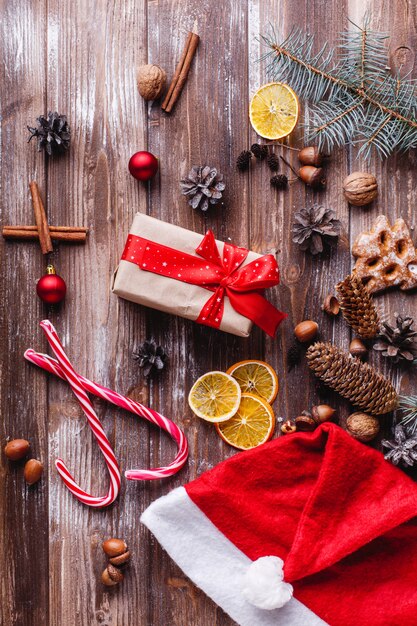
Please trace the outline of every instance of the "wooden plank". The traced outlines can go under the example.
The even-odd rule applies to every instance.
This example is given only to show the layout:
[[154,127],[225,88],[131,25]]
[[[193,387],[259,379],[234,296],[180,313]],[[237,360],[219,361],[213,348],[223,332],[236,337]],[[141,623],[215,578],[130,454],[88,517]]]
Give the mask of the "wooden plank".
[[[348,170],[353,171],[363,170],[373,172],[378,180],[379,191],[377,200],[368,208],[351,208],[351,240],[352,244],[359,232],[368,231],[378,215],[386,215],[391,223],[402,216],[409,226],[416,246],[415,229],[417,225],[415,210],[417,197],[415,186],[415,157],[412,150],[404,155],[395,154],[389,159],[381,161],[374,154],[371,163],[364,162],[353,150]],[[413,64],[417,47],[417,33],[416,28],[417,6],[394,5],[388,2],[375,2],[372,13],[372,29],[390,34],[389,47],[389,59],[393,72],[410,73],[410,78],[417,77],[417,69]],[[375,302],[381,314],[381,318],[393,324],[395,323],[395,313],[416,318],[415,294],[402,292],[398,290],[392,290],[375,296]],[[397,389],[404,394],[415,394],[417,379],[417,370],[392,364],[379,353],[371,350],[368,361],[385,375],[392,379]],[[355,0],[350,7],[351,18],[356,23],[360,23],[364,12],[364,4]],[[388,416],[380,421],[384,427],[380,435],[390,435],[392,419]]]
[[[257,250],[277,252],[281,273],[281,283],[274,303],[289,314],[276,341],[264,340],[266,360],[276,367],[280,380],[280,391],[275,406],[277,414],[286,418],[294,418],[304,410],[310,410],[312,405],[324,402],[341,407],[340,416],[342,420],[349,409],[328,390],[317,390],[316,381],[309,371],[304,359],[288,373],[287,352],[294,341],[293,327],[304,319],[313,319],[319,323],[319,339],[331,341],[347,348],[349,332],[342,320],[329,318],[321,309],[321,305],[327,294],[334,293],[334,284],[348,273],[349,263],[348,256],[341,246],[315,258],[301,251],[292,241],[293,212],[316,203],[333,208],[343,224],[346,235],[349,228],[349,216],[347,206],[342,195],[341,184],[346,172],[344,150],[333,153],[326,166],[327,188],[322,191],[314,191],[305,186],[301,181],[293,182],[286,191],[275,191],[270,185],[269,180],[272,175],[265,163],[255,165],[251,170],[251,206],[257,208],[251,212],[252,247]],[[313,23],[317,49],[326,41],[334,45],[338,32],[343,28],[341,8],[321,3],[301,4],[297,2],[271,0],[266,2],[255,1],[250,2],[250,22],[249,39],[252,43],[249,68],[250,84],[250,96],[269,79],[265,72],[265,63],[255,63],[266,48],[258,45],[256,39],[259,34],[271,33],[271,24],[282,41],[295,25],[310,32]],[[297,169],[299,165],[296,152],[282,148],[279,143],[273,148],[277,154],[281,154]],[[298,125],[290,140],[290,145],[297,148],[304,147],[302,127]],[[293,173],[282,163],[280,172],[294,179]],[[261,142],[252,130],[248,143]],[[305,116],[308,108],[305,102],[301,101],[301,115]]]
[[[244,34],[247,28],[247,15],[245,3],[223,2],[221,11],[214,11],[212,2],[189,0],[179,3],[172,0],[163,4],[150,1],[148,5],[149,45],[149,61],[157,63],[166,69],[170,80],[188,32],[196,20],[196,29],[201,39],[187,82],[173,113],[169,116],[161,112],[158,105],[149,105],[149,149],[161,158],[160,186],[151,190],[150,211],[153,216],[202,233],[211,227],[218,238],[245,246],[249,244],[249,226],[248,183],[238,178],[235,171],[235,159],[241,143],[241,136],[247,135],[247,42]],[[154,486],[152,499],[192,479],[235,452],[220,440],[210,426],[192,415],[186,401],[189,389],[198,376],[212,369],[225,369],[250,351],[254,341],[259,341],[257,332],[250,340],[240,339],[190,322],[152,311],[147,316],[147,333],[167,348],[170,358],[169,369],[152,388],[152,406],[163,411],[169,407],[170,415],[186,432],[190,446],[190,458],[187,468],[171,480]],[[147,624],[232,624],[217,606],[190,583],[153,538],[149,545],[147,566],[144,570],[150,598],[150,611]],[[224,176],[227,188],[222,205],[210,209],[206,217],[191,208],[179,190],[179,179],[187,175],[192,166],[205,164],[216,167]],[[166,454],[166,445],[155,432],[151,441],[151,458],[154,465],[161,463],[161,453]]]
[[[28,133],[25,125],[35,125],[35,117],[44,113],[45,101],[45,2],[29,3],[5,1],[0,3],[1,21],[2,61],[0,71],[1,97],[1,159],[0,178],[1,192],[0,219],[2,223],[34,222],[28,184],[33,178],[42,181],[44,174],[44,158],[36,152],[34,143],[27,145]],[[0,244],[0,335],[1,407],[0,440],[2,449],[7,438],[27,438],[31,444],[31,456],[39,458],[46,464],[48,456],[46,382],[23,360],[23,351],[32,344],[43,307],[35,295],[35,282],[44,271],[44,262],[38,243],[2,242]],[[28,488],[23,479],[23,462],[16,463],[8,462],[2,453],[0,465],[0,535],[0,557],[2,564],[0,622],[2,626],[42,624],[48,623],[48,471],[37,485]]]
[[[56,264],[69,286],[65,305],[52,318],[76,369],[91,378],[123,393],[128,392],[147,403],[147,391],[132,360],[132,351],[142,338],[143,310],[110,295],[110,278],[117,264],[132,217],[138,209],[146,209],[146,189],[130,176],[127,167],[129,156],[145,143],[146,123],[143,104],[136,90],[136,69],[146,53],[146,13],[144,1],[106,2],[84,2],[80,0],[68,3],[51,0],[48,4],[48,101],[67,115],[73,130],[70,154],[51,163],[48,172],[48,209],[52,224],[79,223],[90,227],[89,241],[84,247],[60,246],[55,254]],[[92,510],[78,503],[63,486],[53,467],[54,458],[63,458],[82,486],[94,494],[106,493],[108,480],[104,462],[79,407],[69,389],[61,381],[49,380],[50,462],[51,466],[49,522],[50,526],[50,624],[113,624],[146,623],[147,589],[141,584],[142,554],[138,519],[142,506],[149,500],[148,485],[123,482],[120,498],[114,506],[103,511]],[[96,404],[99,416],[123,469],[148,466],[148,425],[101,402]],[[124,537],[134,555],[125,582],[117,590],[104,588],[99,578],[106,563],[100,542],[111,536]],[[44,345],[38,335],[38,345]]]

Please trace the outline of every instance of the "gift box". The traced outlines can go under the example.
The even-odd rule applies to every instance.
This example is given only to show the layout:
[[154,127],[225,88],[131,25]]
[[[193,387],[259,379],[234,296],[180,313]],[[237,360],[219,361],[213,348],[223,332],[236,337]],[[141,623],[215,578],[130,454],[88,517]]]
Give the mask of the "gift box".
[[216,240],[212,232],[208,231],[205,236],[137,212],[135,217],[118,267],[113,278],[112,291],[120,297],[161,311],[171,313],[240,336],[248,336],[254,322],[272,337],[277,327],[286,316],[265,299],[263,291],[279,283],[279,271],[275,257],[271,254],[263,256],[243,248]]

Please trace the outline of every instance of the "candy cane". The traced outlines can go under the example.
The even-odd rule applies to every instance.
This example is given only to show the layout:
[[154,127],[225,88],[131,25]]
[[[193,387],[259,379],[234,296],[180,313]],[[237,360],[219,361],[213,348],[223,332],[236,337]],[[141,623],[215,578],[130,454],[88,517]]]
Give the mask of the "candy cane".
[[[95,395],[135,414],[160,427],[171,435],[178,445],[178,451],[174,461],[167,466],[149,470],[143,469],[126,470],[125,475],[127,479],[134,480],[153,480],[162,478],[173,475],[183,467],[188,457],[188,445],[187,440],[184,434],[173,422],[157,412],[148,408],[141,404],[123,396],[112,390],[91,381],[82,376],[78,375],[78,379],[83,388],[87,391]],[[47,371],[61,378],[66,379],[59,363],[54,359],[47,355],[37,353],[31,349],[25,351],[25,358],[31,362],[41,367]]]
[[82,502],[92,507],[101,508],[109,505],[117,498],[120,488],[121,478],[117,460],[88,396],[80,381],[78,376],[66,355],[55,329],[49,320],[44,320],[40,324],[46,335],[49,343],[57,358],[62,376],[70,385],[81,406],[105,459],[110,476],[110,486],[106,496],[96,497],[92,496],[80,488],[72,476],[64,462],[60,459],[56,460],[55,465],[63,481],[74,496]]

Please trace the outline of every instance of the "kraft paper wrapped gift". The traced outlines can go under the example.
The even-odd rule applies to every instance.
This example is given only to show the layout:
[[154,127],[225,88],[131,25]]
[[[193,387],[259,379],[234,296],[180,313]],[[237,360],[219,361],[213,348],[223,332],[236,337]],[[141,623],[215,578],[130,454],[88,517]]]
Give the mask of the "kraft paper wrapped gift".
[[161,311],[171,313],[236,335],[245,337],[249,335],[254,322],[273,337],[278,325],[287,316],[270,304],[263,296],[264,289],[279,284],[279,272],[274,255],[261,255],[236,246],[215,240],[211,230],[205,236],[156,219],[138,212],[133,221],[121,260],[113,278],[112,291],[120,297]]

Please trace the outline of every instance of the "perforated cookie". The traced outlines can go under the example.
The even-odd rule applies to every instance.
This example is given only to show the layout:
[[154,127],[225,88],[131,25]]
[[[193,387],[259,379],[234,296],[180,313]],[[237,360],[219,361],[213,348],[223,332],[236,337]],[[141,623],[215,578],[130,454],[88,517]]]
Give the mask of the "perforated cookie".
[[409,290],[417,287],[417,253],[410,235],[409,228],[401,217],[391,226],[386,216],[380,215],[377,219],[369,232],[361,233],[357,238],[352,247],[352,253],[357,259],[352,273],[361,278],[367,290],[371,293],[382,291],[388,288],[398,286],[402,290]]

